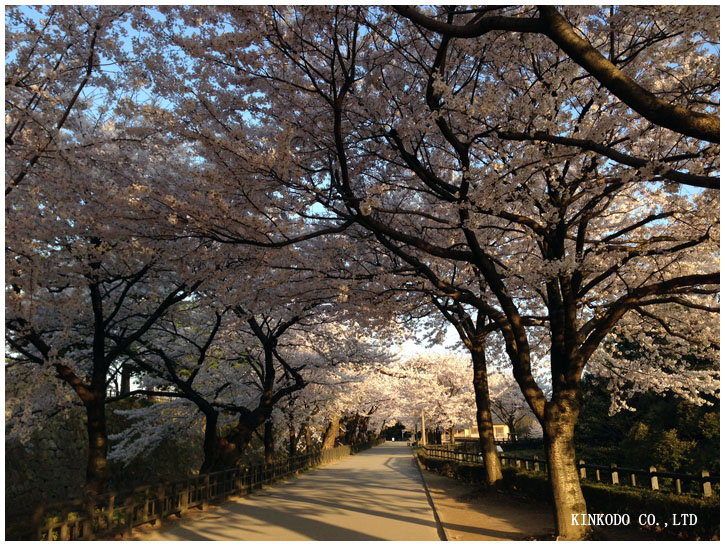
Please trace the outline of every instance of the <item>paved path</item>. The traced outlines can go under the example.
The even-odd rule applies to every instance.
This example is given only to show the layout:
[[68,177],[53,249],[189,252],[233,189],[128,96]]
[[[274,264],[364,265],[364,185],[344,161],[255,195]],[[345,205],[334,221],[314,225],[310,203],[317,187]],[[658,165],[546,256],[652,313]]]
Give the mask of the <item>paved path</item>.
[[267,487],[252,495],[234,500],[182,519],[148,532],[133,533],[136,540],[342,540],[392,540],[425,541],[439,540],[436,523],[410,448],[402,443],[388,442],[380,446],[303,474],[288,482]]

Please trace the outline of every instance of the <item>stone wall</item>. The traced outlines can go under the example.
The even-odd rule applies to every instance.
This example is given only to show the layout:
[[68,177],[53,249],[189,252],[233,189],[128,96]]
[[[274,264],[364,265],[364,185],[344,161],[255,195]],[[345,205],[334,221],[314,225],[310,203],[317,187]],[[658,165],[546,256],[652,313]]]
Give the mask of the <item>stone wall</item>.
[[87,437],[85,433],[82,408],[73,408],[55,415],[33,431],[28,441],[23,443],[18,439],[6,437],[5,444],[5,478],[6,516],[22,513],[40,503],[51,503],[71,497],[77,497],[82,494],[87,454]]
[[[30,514],[36,505],[49,504],[82,496],[87,460],[87,437],[85,427],[85,410],[81,407],[76,407],[53,416],[32,432],[27,442],[5,436],[5,474],[6,518],[10,520]],[[195,473],[203,461],[202,445],[203,440],[200,436],[189,441],[187,437],[177,443],[172,439],[164,441],[153,451],[135,459],[125,466],[120,463],[109,463],[110,477],[109,490],[116,491],[182,478]],[[121,430],[124,425],[122,418],[108,410],[107,414],[109,434]]]

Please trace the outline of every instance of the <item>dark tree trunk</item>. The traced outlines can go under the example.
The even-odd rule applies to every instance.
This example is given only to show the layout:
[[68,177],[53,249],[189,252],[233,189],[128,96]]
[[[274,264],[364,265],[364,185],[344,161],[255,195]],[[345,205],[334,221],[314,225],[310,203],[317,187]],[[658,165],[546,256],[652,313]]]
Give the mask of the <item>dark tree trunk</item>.
[[208,472],[215,467],[217,459],[219,455],[219,449],[220,445],[217,430],[218,415],[216,412],[213,412],[205,414],[206,422],[205,421],[204,451],[204,459],[200,471],[202,473]]
[[509,429],[509,437],[508,439],[512,441],[517,439],[516,428],[518,421],[516,418],[512,417],[508,419],[505,422]]
[[352,415],[345,418],[341,420],[341,424],[344,429],[344,434],[342,440],[342,444],[347,445],[352,445],[357,425],[357,415]]
[[488,385],[487,368],[485,351],[488,328],[486,315],[479,311],[474,324],[469,314],[459,305],[454,309],[459,320],[453,320],[452,315],[447,310],[440,306],[439,307],[447,318],[456,328],[461,339],[469,350],[473,365],[473,383],[476,406],[476,422],[479,433],[479,442],[485,470],[485,482],[489,485],[493,485],[502,479],[501,467],[496,448],[491,411],[491,404]]
[[484,346],[471,347],[471,353],[473,365],[473,382],[476,405],[476,419],[479,432],[479,439],[485,470],[485,480],[488,485],[492,485],[502,480],[502,471],[496,448],[490,403],[485,352]]
[[205,469],[210,472],[229,469],[237,466],[241,457],[248,448],[251,443],[255,430],[265,422],[271,412],[271,406],[268,411],[258,410],[254,411],[240,418],[236,426],[224,437],[217,437],[213,449],[213,456],[211,464]]
[[288,456],[290,459],[296,456],[297,452],[298,437],[295,432],[294,426],[290,422],[288,425]]
[[231,433],[222,438],[218,438],[214,449],[215,453],[211,466],[208,469],[209,472],[224,470],[236,467],[242,455],[250,445],[255,428],[251,428],[244,425],[238,425]]
[[357,421],[357,428],[356,435],[352,444],[363,443],[367,441],[367,432],[369,420],[369,416],[358,416]]
[[88,454],[85,489],[84,490],[86,499],[105,493],[108,479],[108,467],[107,460],[108,442],[106,426],[105,405],[105,397],[102,393],[97,395],[84,402],[87,416]]
[[[300,427],[295,436],[295,440],[296,452],[299,448],[299,444],[300,440],[304,438],[305,442],[305,452],[309,452],[310,448],[309,443],[311,440],[308,422],[304,422]],[[293,429],[291,429],[291,433],[295,433]]]
[[265,463],[272,463],[274,456],[274,432],[273,423],[270,419],[266,419],[264,423],[264,453]]
[[579,400],[576,392],[565,392],[554,401],[547,403],[544,426],[544,436],[549,468],[549,476],[554,504],[554,512],[557,536],[563,540],[584,540],[591,537],[592,528],[582,525],[573,525],[572,514],[587,514],[586,503],[582,492],[576,460],[573,437],[579,411]]
[[129,393],[131,389],[131,381],[132,367],[127,364],[123,364],[121,370],[121,376],[120,395],[125,395]]

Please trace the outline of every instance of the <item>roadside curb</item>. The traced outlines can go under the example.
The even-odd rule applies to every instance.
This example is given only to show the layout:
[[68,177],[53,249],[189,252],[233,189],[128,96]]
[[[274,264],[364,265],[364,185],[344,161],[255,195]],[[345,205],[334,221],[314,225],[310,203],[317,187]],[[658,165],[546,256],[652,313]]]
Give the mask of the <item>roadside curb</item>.
[[420,475],[428,501],[433,512],[439,537],[441,541],[448,541],[448,538],[446,534],[445,529],[442,523],[425,479],[420,463],[416,454],[411,446],[411,451]]

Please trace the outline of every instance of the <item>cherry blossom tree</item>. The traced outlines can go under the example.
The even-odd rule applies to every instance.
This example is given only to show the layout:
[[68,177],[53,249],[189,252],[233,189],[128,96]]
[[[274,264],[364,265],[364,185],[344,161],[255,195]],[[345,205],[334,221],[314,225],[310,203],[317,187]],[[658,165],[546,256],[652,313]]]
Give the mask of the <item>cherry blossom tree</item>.
[[396,412],[389,416],[389,421],[398,421],[411,427],[421,420],[421,414],[425,415],[426,424],[447,430],[458,425],[470,423],[475,419],[476,407],[472,379],[474,372],[470,357],[460,354],[431,352],[402,357],[389,365],[382,367],[379,373],[388,376],[397,401]]
[[[571,525],[570,514],[587,512],[576,472],[573,433],[580,406],[582,373],[593,363],[615,374],[639,372],[634,383],[612,380],[614,389],[645,388],[656,380],[692,397],[713,391],[713,374],[690,374],[685,347],[694,343],[711,352],[718,352],[719,160],[718,12],[712,7],[577,7],[395,8],[332,6],[259,8],[195,6],[133,10],[133,53],[140,61],[114,78],[100,79],[100,59],[126,59],[118,45],[124,25],[107,26],[105,17],[126,15],[110,8],[46,9],[48,18],[35,23],[21,9],[10,12],[15,25],[33,32],[12,34],[6,154],[10,159],[6,184],[8,233],[9,345],[24,360],[79,359],[76,343],[47,341],[70,324],[85,324],[84,343],[103,364],[92,382],[99,389],[120,354],[143,340],[153,325],[207,279],[230,265],[218,256],[231,248],[290,251],[289,258],[313,240],[324,240],[333,258],[273,265],[293,284],[302,270],[326,270],[338,304],[357,295],[405,293],[412,277],[436,299],[430,301],[458,331],[472,355],[485,355],[485,334],[499,335],[516,382],[544,432],[559,537],[586,538],[591,529]],[[650,360],[605,352],[613,335],[661,350]],[[103,89],[111,99],[140,88],[160,98],[156,103],[130,100],[80,101],[89,89]],[[227,286],[214,288],[215,298],[248,320],[256,310],[224,298]],[[341,319],[374,307],[363,298],[342,307]],[[74,311],[78,316],[37,321],[35,302],[46,312]],[[380,307],[381,323],[394,312],[398,300],[392,296]],[[700,326],[695,336],[681,319],[686,312]],[[65,48],[75,60],[64,72]],[[258,292],[272,310],[266,285]],[[689,392],[683,377],[699,379]],[[43,34],[58,20],[63,30]]]
[[719,324],[710,318],[716,303],[713,298],[698,305],[684,305],[680,298],[670,298],[670,302],[662,304],[668,312],[655,315],[642,306],[622,319],[614,329],[609,341],[601,346],[593,356],[589,372],[607,380],[611,397],[610,413],[633,409],[627,404],[628,400],[638,393],[651,392],[662,394],[670,392],[694,405],[711,405],[714,398],[719,398]]
[[[67,217],[56,217],[52,207],[27,206],[7,214],[16,226],[27,225],[27,214],[36,215],[38,228],[13,233],[6,238],[7,281],[10,287],[6,299],[6,338],[9,366],[36,366],[39,378],[50,369],[76,394],[86,409],[89,446],[86,493],[89,497],[103,492],[107,481],[105,407],[110,368],[123,358],[125,350],[149,332],[152,325],[174,306],[189,296],[198,287],[199,281],[187,281],[155,261],[159,254],[135,241],[125,241],[109,235],[101,239],[94,234],[63,227]],[[96,222],[90,225],[104,231]],[[46,229],[54,234],[48,238]]]
[[[89,449],[85,491],[88,498],[103,492],[107,482],[105,404],[109,372],[119,365],[127,348],[148,333],[153,324],[195,290],[204,274],[195,262],[182,260],[197,249],[194,244],[172,244],[159,238],[151,207],[141,199],[146,184],[162,184],[181,170],[176,146],[141,118],[132,97],[134,85],[121,45],[129,9],[79,6],[67,9],[18,7],[8,10],[6,161],[6,339],[9,366],[25,370],[21,375],[10,372],[9,378],[40,378],[54,372],[86,409]],[[162,148],[167,159],[163,169],[159,169]]]
[[[232,313],[214,312],[207,321],[199,320],[207,309],[200,309],[196,306],[192,321],[182,315],[156,325],[152,341],[141,343],[139,348],[130,350],[134,361],[147,375],[143,378],[145,388],[130,392],[129,396],[141,394],[184,399],[190,403],[184,404],[186,419],[194,421],[196,411],[204,415],[204,458],[201,471],[214,471],[234,466],[250,444],[254,432],[268,420],[275,405],[291,393],[304,387],[304,381],[299,372],[307,363],[303,355],[296,355],[294,366],[279,354],[285,352],[278,339],[301,319],[275,320],[270,314],[241,318]],[[157,439],[147,428],[157,423],[146,414],[163,414],[166,404],[158,404],[140,412],[133,410],[129,413],[140,421],[133,434],[124,433],[115,449],[114,458],[128,459]]]
[[[174,46],[185,53],[186,74],[173,80],[178,106],[196,89],[199,100],[193,111],[216,129],[203,138],[219,150],[232,150],[237,172],[252,173],[292,188],[304,203],[320,203],[328,212],[315,218],[323,229],[345,229],[351,221],[371,232],[382,246],[403,260],[444,297],[465,306],[502,335],[516,381],[545,431],[558,533],[563,538],[584,538],[590,529],[572,526],[569,514],[586,512],[576,470],[572,438],[579,407],[581,375],[590,359],[621,319],[639,309],[658,317],[661,328],[669,329],[667,305],[675,298],[687,307],[716,313],[718,197],[713,191],[680,192],[681,185],[719,189],[716,137],[717,57],[706,46],[714,41],[717,12],[696,8],[685,12],[572,7],[566,15],[585,31],[588,43],[573,49],[559,11],[500,8],[469,13],[443,8],[439,15],[449,25],[473,21],[489,31],[465,40],[429,32],[388,11],[375,8],[324,8],[215,9],[198,7],[173,11],[162,25]],[[532,340],[547,337],[550,396],[546,395],[532,373]],[[609,63],[646,74],[622,93],[608,78],[622,75],[598,58],[584,59],[592,48],[608,48]],[[655,101],[644,107],[639,102],[651,80],[673,101],[693,105],[683,111]],[[174,25],[185,25],[186,35],[174,31]],[[653,116],[657,107],[669,114]]]
[[138,224],[149,212],[139,205],[132,183],[153,176],[153,169],[147,168],[155,153],[152,148],[141,155],[130,144],[120,144],[119,133],[109,129],[74,132],[72,147],[82,149],[72,157],[58,156],[29,172],[22,185],[16,185],[6,209],[6,343],[10,350],[10,361],[50,368],[74,391],[85,407],[88,416],[89,452],[86,492],[89,497],[102,492],[107,478],[106,459],[105,400],[110,369],[119,364],[126,348],[146,334],[153,324],[195,290],[204,274],[190,262],[180,263],[180,259],[194,249],[187,244],[171,245],[154,240],[153,227],[145,228],[146,239],[138,238]]
[[[112,455],[115,459],[129,461],[138,454],[149,449],[167,434],[176,433],[177,429],[170,420],[163,418],[171,411],[176,412],[182,422],[194,422],[199,412],[205,416],[205,460],[200,471],[213,471],[235,465],[248,448],[254,434],[264,425],[263,440],[266,460],[270,460],[285,440],[284,436],[270,433],[291,425],[296,431],[315,427],[320,417],[335,407],[339,413],[354,411],[350,397],[359,397],[367,407],[372,398],[361,396],[360,383],[364,382],[366,367],[383,357],[376,346],[347,331],[349,326],[328,322],[313,326],[310,315],[283,322],[270,316],[250,316],[243,320],[233,314],[224,320],[218,314],[213,326],[202,328],[202,322],[195,320],[193,328],[164,327],[154,339],[154,346],[133,356],[139,367],[149,373],[144,378],[144,387],[128,394],[152,394],[157,397],[168,397],[172,402],[154,404],[145,408],[119,411],[135,421],[130,430],[116,436]],[[272,360],[268,359],[270,343],[275,345],[271,352]],[[175,343],[180,347],[176,353],[170,352]],[[350,376],[351,366],[359,371]],[[167,336],[175,339],[171,343],[165,340]]]
[[391,408],[399,405],[393,383],[379,371],[393,360],[389,350],[375,338],[353,333],[350,328],[340,324],[345,330],[344,337],[340,327],[334,328],[334,352],[327,351],[324,360],[328,365],[312,367],[306,371],[307,387],[295,396],[290,407],[294,415],[293,423],[300,429],[309,433],[309,441],[318,444],[321,449],[330,449],[338,443],[356,443],[367,440],[367,432],[382,426],[386,419],[390,419]]
[[5,139],[6,183],[6,197],[20,184],[27,183],[26,178],[35,171],[42,171],[54,165],[47,159],[60,155],[73,155],[73,142],[63,138],[63,131],[76,130],[83,114],[95,118],[90,123],[105,123],[110,107],[117,101],[116,93],[120,78],[109,75],[122,70],[127,59],[120,48],[124,33],[123,22],[128,20],[129,8],[90,6],[76,6],[71,9],[54,6],[34,8],[16,6],[6,9],[6,135]]
[[[206,283],[193,302],[181,307],[156,324],[148,337],[127,350],[137,367],[148,374],[146,381],[163,384],[163,396],[188,399],[205,417],[204,462],[201,471],[211,471],[235,466],[261,426],[265,427],[263,439],[266,459],[271,461],[276,443],[273,432],[289,424],[280,422],[283,412],[307,385],[308,368],[332,368],[377,354],[354,331],[367,332],[362,297],[348,298],[346,291],[352,281],[335,274],[334,257],[327,256],[325,270],[319,267],[322,252],[329,253],[334,245],[320,238],[274,249],[260,249],[253,245],[231,245],[226,248],[226,263],[213,280]],[[123,441],[117,452],[136,453],[144,435],[139,428],[138,434]],[[127,396],[151,394],[148,388],[130,392]],[[351,309],[355,309],[356,322],[351,322]],[[151,412],[163,412],[163,408],[151,408]],[[229,425],[230,416],[234,416],[234,426]],[[362,292],[352,288],[353,295]],[[150,421],[143,416],[143,425]]]
[[[694,100],[685,106],[679,104],[679,92],[693,95],[711,93],[717,88],[708,82],[699,88],[691,86],[690,82],[678,82],[682,89],[668,89],[672,99],[659,97],[644,87],[625,70],[645,48],[663,44],[670,46],[669,58],[681,60],[688,55],[701,55],[698,45],[677,40],[681,27],[687,25],[687,31],[698,34],[701,39],[716,43],[718,30],[713,14],[708,9],[675,7],[653,8],[613,6],[602,10],[603,19],[580,19],[581,15],[591,15],[578,8],[563,14],[554,6],[538,6],[535,13],[530,7],[499,10],[495,8],[473,9],[446,9],[432,17],[409,6],[400,6],[395,10],[418,25],[447,37],[474,38],[496,31],[539,34],[551,40],[573,61],[584,69],[604,87],[630,108],[651,122],[684,135],[712,142],[719,143],[719,118],[713,111],[718,105],[709,99]],[[691,79],[716,77],[713,63],[700,60],[696,75],[688,75]],[[602,20],[606,22],[610,34],[603,39],[596,34],[602,31]],[[570,142],[583,148],[596,147],[597,143]],[[567,15],[577,19],[575,28]],[[707,110],[704,112],[692,109],[696,105]],[[650,84],[650,74],[641,79]],[[599,49],[605,49],[609,57],[601,53]]]
[[513,378],[500,372],[494,372],[489,379],[491,402],[491,410],[509,429],[509,434],[516,438],[520,429],[524,426],[526,430],[539,437],[541,431],[537,424],[538,431],[529,431],[528,422],[536,420],[521,391]]

